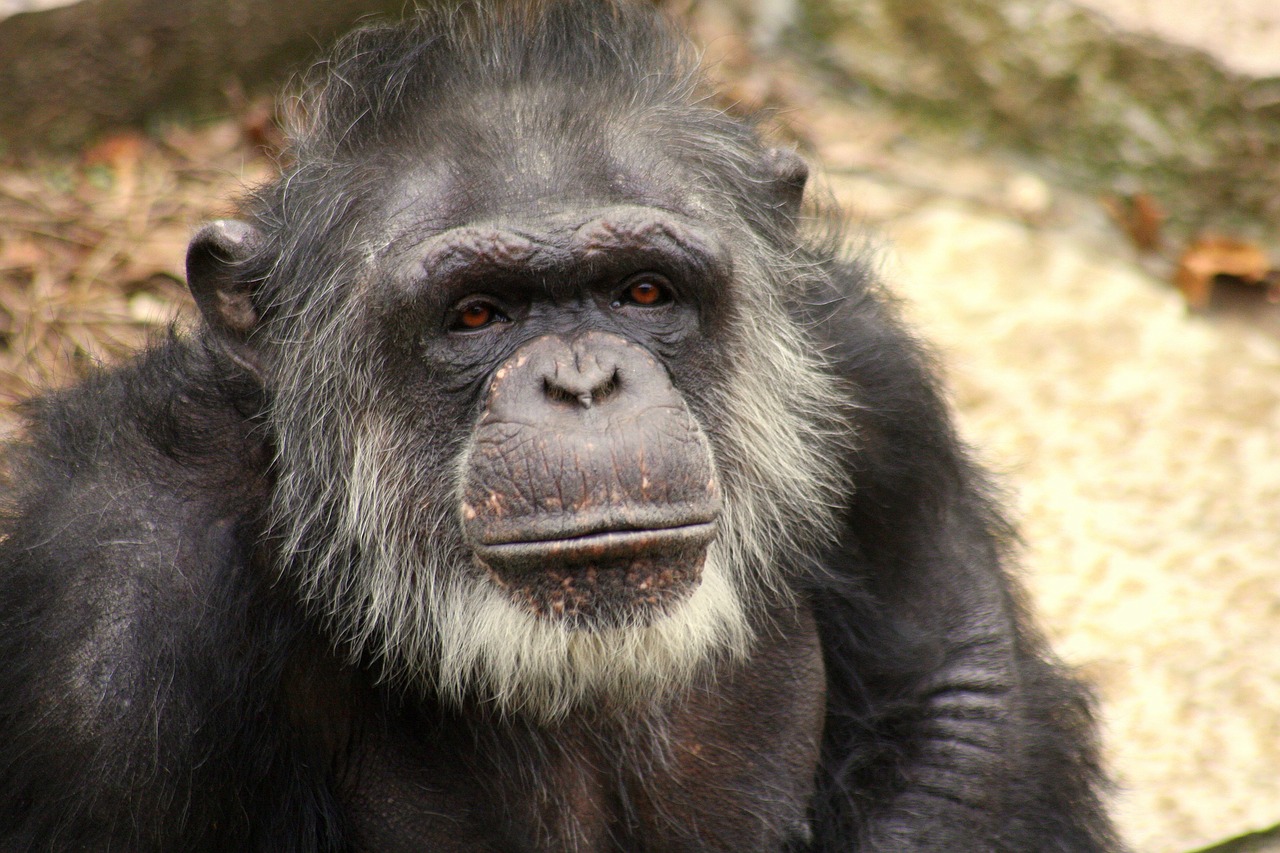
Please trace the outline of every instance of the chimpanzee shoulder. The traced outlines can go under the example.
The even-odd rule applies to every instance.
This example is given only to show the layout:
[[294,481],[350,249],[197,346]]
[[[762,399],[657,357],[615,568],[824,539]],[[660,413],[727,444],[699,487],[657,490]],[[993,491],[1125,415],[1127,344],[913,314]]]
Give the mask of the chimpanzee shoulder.
[[5,592],[0,622],[0,822],[0,848],[17,850],[66,845],[84,850],[129,845],[159,849],[181,835],[198,850],[240,839],[270,849],[324,849],[336,821],[300,755],[282,764],[290,749],[262,752],[256,744],[287,735],[272,694],[284,663],[284,647],[297,628],[275,605],[270,580],[253,556],[265,510],[267,447],[253,414],[260,397],[197,340],[173,336],[120,367],[93,370],[77,384],[22,404],[23,427],[5,448],[5,506],[0,528],[0,588]]

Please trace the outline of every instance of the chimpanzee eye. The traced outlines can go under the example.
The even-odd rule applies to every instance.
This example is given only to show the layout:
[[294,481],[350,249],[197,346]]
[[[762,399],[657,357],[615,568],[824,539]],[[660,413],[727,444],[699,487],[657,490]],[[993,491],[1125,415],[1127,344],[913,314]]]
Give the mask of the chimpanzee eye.
[[496,306],[491,302],[481,299],[474,299],[461,303],[456,310],[451,326],[453,330],[465,331],[482,329],[496,323],[509,322],[509,318]]
[[629,281],[617,300],[613,304],[615,308],[626,304],[630,304],[644,307],[651,307],[665,304],[672,299],[670,283],[664,277],[654,274],[646,274],[636,277]]

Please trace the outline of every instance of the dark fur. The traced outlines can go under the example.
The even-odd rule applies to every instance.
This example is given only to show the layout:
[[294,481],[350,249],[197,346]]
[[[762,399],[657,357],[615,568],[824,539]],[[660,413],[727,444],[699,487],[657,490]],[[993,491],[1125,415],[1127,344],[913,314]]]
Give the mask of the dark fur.
[[[1105,851],[1119,848],[1097,798],[1101,783],[1087,693],[1052,661],[1004,567],[1010,532],[956,437],[927,361],[866,273],[825,241],[797,234],[794,205],[804,176],[780,167],[749,125],[704,103],[686,48],[646,8],[572,0],[498,23],[469,12],[354,34],[315,75],[286,177],[251,199],[243,212],[261,240],[230,268],[260,322],[252,331],[208,324],[70,389],[26,404],[27,436],[9,448],[0,559],[0,850],[551,850],[555,849],[905,851]],[[444,190],[456,222],[501,215],[511,196],[492,166],[511,145],[535,145],[557,163],[557,184],[518,187],[531,211],[541,193],[593,202],[621,197],[678,209],[686,183],[715,202],[703,215],[738,250],[737,269],[764,275],[848,399],[816,424],[842,492],[834,543],[796,518],[776,556],[795,597],[761,594],[752,615],[762,638],[750,659],[726,662],[663,708],[594,708],[549,722],[495,711],[478,697],[446,702],[352,638],[349,626],[297,586],[327,538],[341,493],[304,477],[283,488],[290,441],[333,447],[296,425],[345,389],[340,347],[321,341],[334,366],[309,389],[283,367],[311,331],[346,322],[352,290],[368,281],[367,246],[390,258],[417,247],[379,242],[392,177],[428,165],[416,152],[446,150],[461,181]],[[412,373],[394,344],[362,336],[353,363],[429,399],[420,466],[442,471],[475,419],[484,377]],[[724,439],[723,407],[712,392],[731,375],[733,353],[753,344],[741,321],[752,295],[727,291],[705,319],[707,335],[664,363],[714,443]],[[824,724],[803,715],[821,669],[805,653],[810,615],[816,620],[826,687]],[[525,110],[505,123],[494,95],[518,85]],[[419,213],[400,232],[420,237],[444,226]],[[787,745],[818,738],[817,767]],[[601,141],[608,127],[632,128],[613,148]],[[608,176],[646,174],[645,186],[611,183]],[[815,785],[807,811],[786,798]],[[275,389],[292,381],[293,411]],[[607,160],[622,150],[628,169],[612,170]],[[385,404],[403,416],[406,395]]]

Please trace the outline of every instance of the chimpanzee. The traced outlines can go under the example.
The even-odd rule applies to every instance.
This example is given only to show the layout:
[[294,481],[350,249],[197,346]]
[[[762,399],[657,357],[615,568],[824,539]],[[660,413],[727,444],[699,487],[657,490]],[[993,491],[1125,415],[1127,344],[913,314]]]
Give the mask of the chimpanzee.
[[1047,653],[1005,568],[1011,533],[957,439],[926,358],[868,272],[802,202],[808,170],[798,154],[766,144],[758,126],[715,107],[687,45],[651,6],[628,0],[543,0],[432,12],[354,32],[304,81],[284,175],[245,200],[238,219],[207,224],[190,243],[187,273],[202,318],[129,362],[26,404],[27,431],[7,451],[0,571],[0,850],[158,851],[1102,851],[1118,847],[1104,814],[1088,696]]

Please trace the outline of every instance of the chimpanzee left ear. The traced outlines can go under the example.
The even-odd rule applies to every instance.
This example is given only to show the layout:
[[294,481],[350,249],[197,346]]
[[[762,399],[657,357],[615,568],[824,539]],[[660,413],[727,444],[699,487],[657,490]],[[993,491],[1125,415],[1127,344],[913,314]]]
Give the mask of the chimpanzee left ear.
[[259,249],[263,241],[262,235],[253,225],[237,220],[218,220],[205,225],[196,233],[188,247],[186,262],[188,285],[207,324],[225,343],[232,358],[255,374],[260,374],[257,360],[248,342],[249,335],[259,322],[259,314],[252,300],[254,283],[245,273],[246,263]]
[[796,150],[780,148],[771,148],[765,152],[762,165],[780,203],[780,209],[791,218],[798,216],[809,174],[809,166]]

